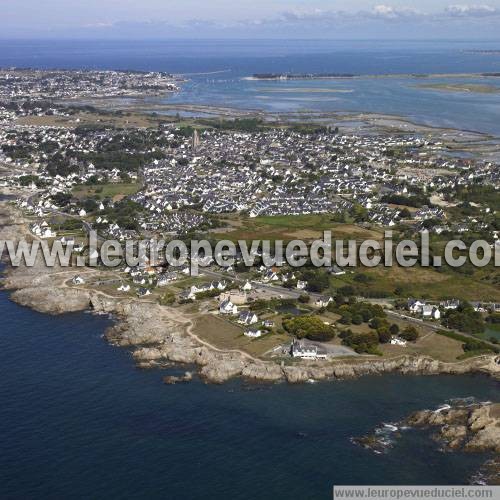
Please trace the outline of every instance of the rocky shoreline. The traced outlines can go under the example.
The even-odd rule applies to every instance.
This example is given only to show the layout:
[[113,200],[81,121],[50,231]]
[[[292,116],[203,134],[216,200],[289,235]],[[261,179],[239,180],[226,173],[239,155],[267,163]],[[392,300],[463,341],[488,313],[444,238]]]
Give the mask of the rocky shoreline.
[[379,454],[388,451],[404,430],[412,429],[424,429],[433,431],[432,437],[440,446],[440,450],[444,452],[457,451],[472,453],[494,454],[493,458],[488,459],[476,474],[471,477],[470,482],[476,484],[500,485],[500,403],[472,403],[463,402],[453,405],[447,404],[435,410],[426,410],[415,412],[402,421],[395,424],[385,424],[372,434],[358,438],[353,439],[354,443]]
[[500,453],[500,403],[483,403],[481,404],[463,405],[435,410],[426,410],[417,412],[411,415],[404,421],[406,425],[416,428],[427,428],[436,429],[433,438],[441,444],[444,451],[460,450],[470,452],[489,452]]
[[[222,351],[202,341],[190,332],[192,317],[182,309],[162,306],[156,303],[138,299],[113,297],[100,291],[66,286],[66,282],[76,274],[75,269],[47,268],[40,259],[32,269],[24,266],[9,269],[3,281],[4,288],[12,290],[11,299],[19,304],[47,314],[59,314],[89,310],[98,313],[113,314],[117,319],[117,324],[106,332],[105,337],[112,344],[130,349],[139,368],[153,368],[170,362],[197,366],[200,377],[209,382],[222,383],[236,377],[263,382],[277,382],[302,383],[310,381],[351,379],[367,375],[378,375],[395,372],[405,374],[423,375],[481,373],[500,379],[499,357],[494,355],[470,359],[460,363],[446,363],[427,357],[403,356],[390,360],[373,359],[346,361],[278,363],[274,361],[258,359],[239,351]],[[0,240],[19,239],[28,233],[21,214],[6,202],[0,202]],[[77,273],[99,273],[94,269],[83,270],[79,268]]]

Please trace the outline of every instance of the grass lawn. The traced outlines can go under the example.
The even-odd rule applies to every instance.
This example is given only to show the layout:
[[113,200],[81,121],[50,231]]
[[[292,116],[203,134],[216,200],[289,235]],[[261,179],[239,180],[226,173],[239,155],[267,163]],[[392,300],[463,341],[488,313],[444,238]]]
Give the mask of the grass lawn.
[[391,344],[381,345],[380,348],[385,357],[393,357],[401,355],[420,355],[429,356],[435,359],[445,362],[457,362],[457,358],[463,354],[462,342],[457,341],[434,333],[424,334],[421,332],[421,338],[414,343],[408,343],[406,347],[390,345]]
[[362,285],[363,289],[393,294],[397,287],[400,291],[400,296],[404,298],[411,297],[425,298],[431,300],[439,300],[447,298],[454,298],[472,301],[476,300],[489,302],[500,300],[500,289],[494,285],[477,280],[471,277],[448,271],[444,272],[438,272],[430,268],[421,268],[417,267],[407,268],[396,266],[390,268],[380,267],[369,269],[364,269],[363,272],[374,279],[370,282]]
[[192,277],[188,276],[184,277],[186,275],[181,275],[178,280],[174,281],[170,284],[162,288],[170,290],[173,289],[177,289],[181,291],[194,285],[198,285],[206,283],[210,281],[206,278],[202,277]]
[[[254,356],[261,356],[268,351],[281,344],[291,340],[287,335],[275,334],[268,334],[258,339],[250,339],[244,336],[245,328],[236,325],[225,319],[212,315],[204,315],[197,319],[194,329],[194,333],[216,347],[222,349],[234,349],[243,350]],[[259,325],[255,325],[251,327],[257,329]]]
[[137,193],[140,189],[140,185],[136,183],[110,183],[106,184],[94,185],[89,186],[85,185],[77,185],[73,190],[73,195],[79,199],[83,199],[99,195],[101,199],[108,198],[118,201],[127,196]]
[[[401,331],[408,326],[416,326],[420,336],[416,343],[408,343],[406,347],[384,344],[378,345],[385,358],[389,358],[404,355],[421,355],[428,356],[446,362],[456,362],[458,356],[463,355],[462,342],[457,341],[437,334],[424,324],[418,326],[399,318],[387,317],[390,324],[397,324]],[[349,329],[356,333],[364,333],[372,331],[368,324],[364,323],[360,325],[338,325],[341,330]],[[331,313],[326,313],[319,316],[326,321],[339,319],[339,316]],[[335,342],[341,343],[338,335]]]
[[311,240],[323,237],[323,231],[330,230],[334,239],[382,239],[383,233],[378,230],[361,228],[353,224],[345,224],[334,222],[331,214],[320,214],[316,215],[280,216],[268,216],[252,218],[233,217],[223,220],[234,229],[212,235],[218,239],[228,239],[233,241],[242,240],[260,240],[264,239],[289,241],[295,239]]
[[103,112],[99,114],[88,112],[81,112],[74,115],[66,117],[60,116],[32,116],[20,117],[17,122],[24,125],[47,126],[70,127],[92,125],[100,125],[121,128],[154,127],[155,129],[161,121],[165,121],[160,117],[155,117],[150,114],[137,112],[125,113],[121,115],[112,113]]

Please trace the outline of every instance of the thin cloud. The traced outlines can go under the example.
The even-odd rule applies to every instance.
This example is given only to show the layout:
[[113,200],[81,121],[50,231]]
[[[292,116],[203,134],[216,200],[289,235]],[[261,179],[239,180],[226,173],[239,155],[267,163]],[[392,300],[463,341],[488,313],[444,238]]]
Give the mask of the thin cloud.
[[463,18],[472,17],[486,17],[498,15],[500,14],[500,10],[496,8],[489,5],[469,5],[459,4],[457,5],[450,5],[445,9],[445,13],[453,17],[459,17]]
[[410,8],[397,8],[390,6],[385,5],[376,5],[371,12],[372,16],[388,19],[396,19],[420,16],[423,14],[416,9]]
[[440,12],[426,13],[413,8],[401,7],[395,7],[384,4],[374,5],[371,10],[366,10],[355,12],[316,9],[312,10],[295,10],[285,11],[273,17],[250,19],[244,19],[237,21],[224,21],[205,19],[192,19],[176,23],[161,20],[136,22],[96,23],[84,27],[101,29],[124,27],[143,27],[159,29],[184,29],[188,30],[197,29],[222,30],[234,28],[271,27],[269,26],[284,27],[305,28],[317,26],[329,27],[354,24],[373,23],[388,21],[402,24],[422,22],[441,22],[446,20],[483,18],[500,15],[500,9],[487,5],[468,5],[462,4],[450,5]]

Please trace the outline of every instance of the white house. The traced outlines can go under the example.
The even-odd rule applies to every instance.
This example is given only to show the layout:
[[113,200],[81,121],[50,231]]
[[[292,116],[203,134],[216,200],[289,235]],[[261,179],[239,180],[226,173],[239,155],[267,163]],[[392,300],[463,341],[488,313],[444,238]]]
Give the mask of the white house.
[[392,346],[393,345],[396,345],[405,347],[407,345],[407,341],[398,337],[392,337],[390,342]]
[[307,281],[303,281],[299,280],[297,282],[296,288],[300,290],[304,290],[306,289],[308,284]]
[[488,306],[485,304],[478,302],[471,302],[472,308],[473,306],[474,311],[484,313],[488,311]]
[[227,287],[227,282],[223,280],[218,282],[214,282],[210,285],[212,285],[214,289],[219,289],[217,290],[224,291]]
[[410,312],[414,314],[418,314],[422,313],[423,307],[427,304],[423,301],[418,299],[408,299],[407,306]]
[[251,338],[259,338],[263,336],[264,332],[260,330],[248,330],[244,332],[244,334],[245,336]]
[[327,358],[326,352],[321,351],[317,346],[313,345],[306,345],[305,343],[295,340],[292,344],[291,353],[293,358],[298,358],[310,360],[323,359]]
[[440,304],[441,307],[446,310],[455,310],[459,307],[460,303],[460,301],[455,299],[451,300],[442,301]]
[[80,285],[85,283],[85,281],[81,276],[77,275],[73,277],[72,282],[75,285]]
[[49,227],[48,227],[44,229],[43,229],[40,234],[41,238],[55,238],[57,235],[58,234]]
[[252,290],[252,286],[250,282],[248,280],[245,284],[244,286],[243,284],[242,290],[247,292]]
[[271,270],[267,270],[263,277],[263,281],[267,282],[271,281],[279,281],[279,277],[276,272],[275,272]]
[[422,308],[422,317],[425,319],[432,319],[439,320],[441,316],[441,312],[440,311],[437,307],[430,305],[424,305]]
[[238,314],[238,310],[237,306],[232,303],[229,299],[225,299],[219,306],[219,310],[220,314],[230,315],[234,315]]
[[333,301],[332,297],[327,296],[323,296],[323,297],[318,298],[316,302],[315,303],[316,306],[321,308],[326,307]]
[[128,285],[122,284],[121,286],[117,288],[117,291],[125,292],[129,292],[130,290],[130,285]]
[[258,322],[258,316],[254,313],[250,311],[244,311],[239,315],[238,322],[238,323],[246,325],[250,325],[254,324]]
[[206,283],[199,286],[195,285],[191,286],[190,291],[191,289],[191,293],[195,294],[209,292],[215,289],[214,284],[212,283]]

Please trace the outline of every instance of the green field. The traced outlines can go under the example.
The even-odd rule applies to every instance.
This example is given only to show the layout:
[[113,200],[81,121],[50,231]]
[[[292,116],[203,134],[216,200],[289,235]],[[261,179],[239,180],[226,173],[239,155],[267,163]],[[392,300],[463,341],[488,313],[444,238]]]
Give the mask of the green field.
[[233,241],[242,240],[258,240],[267,239],[272,241],[277,240],[291,241],[295,239],[312,240],[322,238],[324,231],[332,231],[332,237],[339,239],[382,239],[382,231],[371,229],[365,229],[354,224],[348,224],[335,222],[332,214],[319,214],[315,215],[279,216],[266,216],[254,218],[236,216],[224,220],[231,228],[227,231],[213,234],[216,239],[228,239]]
[[403,268],[396,265],[388,268],[380,266],[376,268],[368,269],[359,268],[355,271],[364,274],[371,278],[369,282],[365,283],[355,282],[353,274],[331,278],[331,285],[334,290],[346,285],[353,285],[364,296],[402,298],[414,297],[432,300],[441,300],[449,298],[454,298],[471,301],[475,300],[489,302],[500,301],[500,289],[496,286],[479,280],[473,276],[465,276],[452,271],[438,272],[431,268],[414,267],[410,268]]
[[213,315],[203,315],[198,318],[195,325],[194,333],[211,344],[220,349],[230,350],[233,349],[242,350],[254,356],[261,356],[272,349],[291,340],[286,334],[269,334],[257,339],[251,339],[244,336],[245,328],[230,322],[229,320]]
[[114,199],[118,197],[121,198],[137,193],[140,189],[140,185],[136,183],[107,183],[109,184],[89,185],[91,186],[83,185],[77,185],[73,190],[73,195],[81,200],[89,197],[93,197],[97,195],[102,199],[106,198],[110,198]]

